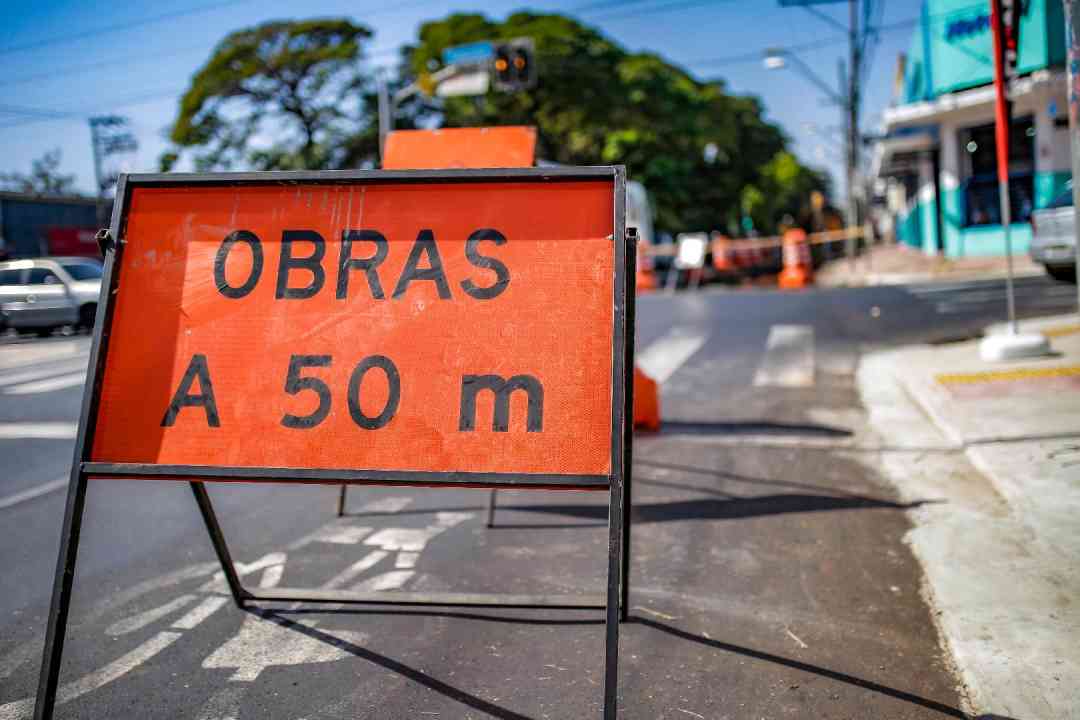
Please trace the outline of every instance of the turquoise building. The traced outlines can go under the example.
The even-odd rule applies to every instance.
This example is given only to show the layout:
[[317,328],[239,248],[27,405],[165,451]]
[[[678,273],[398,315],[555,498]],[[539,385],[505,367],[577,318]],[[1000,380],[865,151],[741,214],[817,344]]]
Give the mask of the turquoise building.
[[[884,136],[875,145],[872,161],[877,190],[885,195],[896,240],[929,253],[955,257],[1004,254],[996,172],[992,43],[988,0],[924,0],[908,53],[899,59],[893,103],[883,114]],[[1013,253],[1026,253],[1031,235],[1028,219],[1032,210],[1047,206],[1063,189],[1070,174],[1065,32],[1061,0],[1021,0],[1020,49],[1018,63],[1021,75],[1013,92],[1013,122],[1010,132],[1010,183]]]

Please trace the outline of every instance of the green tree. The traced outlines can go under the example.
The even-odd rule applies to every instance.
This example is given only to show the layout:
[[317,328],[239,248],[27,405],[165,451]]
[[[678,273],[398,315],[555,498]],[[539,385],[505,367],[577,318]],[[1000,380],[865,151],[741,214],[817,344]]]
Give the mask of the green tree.
[[265,169],[315,169],[336,168],[359,159],[354,155],[365,147],[354,138],[370,124],[371,79],[362,72],[363,46],[372,36],[371,29],[344,19],[316,19],[301,21],[275,21],[228,34],[196,74],[183,97],[169,136],[177,148],[161,157],[162,170],[170,169],[184,150],[191,150],[195,167],[200,170],[244,168]]
[[779,151],[763,166],[755,183],[749,184],[742,189],[741,199],[743,208],[753,219],[756,227],[774,229],[778,220],[787,215],[800,224],[810,227],[811,221],[810,194],[816,190],[827,194],[829,184],[824,174],[801,165],[795,156],[787,151]]
[[57,148],[47,152],[41,157],[31,162],[31,174],[12,173],[0,175],[0,187],[13,191],[46,195],[64,195],[74,193],[75,176],[71,174],[61,174],[59,170],[62,156],[61,150]]
[[[539,82],[534,90],[512,94],[490,92],[482,98],[448,98],[438,106],[446,126],[525,124],[538,126],[541,158],[573,165],[621,163],[627,165],[631,177],[644,183],[654,198],[659,227],[672,231],[726,228],[731,218],[738,216],[742,187],[760,182],[764,167],[787,145],[782,131],[762,118],[762,108],[758,98],[726,94],[722,82],[701,82],[653,53],[630,53],[599,32],[563,15],[518,12],[499,23],[478,14],[456,14],[421,26],[417,45],[407,51],[408,67],[417,78],[439,67],[444,48],[473,41],[531,37],[536,45]],[[762,227],[772,226],[763,219]]]

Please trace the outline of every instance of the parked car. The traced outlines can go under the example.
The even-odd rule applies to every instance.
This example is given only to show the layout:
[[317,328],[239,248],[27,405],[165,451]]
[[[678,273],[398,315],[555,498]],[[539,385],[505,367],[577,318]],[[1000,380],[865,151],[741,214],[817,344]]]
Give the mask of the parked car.
[[1044,265],[1048,274],[1058,280],[1076,283],[1077,271],[1076,265],[1075,212],[1073,200],[1073,182],[1069,179],[1065,188],[1046,208],[1033,211],[1030,220],[1032,228],[1032,240],[1030,246],[1030,254],[1033,260]]
[[0,314],[3,318],[3,325],[21,332],[35,332],[41,336],[47,336],[57,327],[68,325],[87,331],[93,327],[102,276],[102,264],[95,259],[82,257],[44,257],[40,258],[0,262]]

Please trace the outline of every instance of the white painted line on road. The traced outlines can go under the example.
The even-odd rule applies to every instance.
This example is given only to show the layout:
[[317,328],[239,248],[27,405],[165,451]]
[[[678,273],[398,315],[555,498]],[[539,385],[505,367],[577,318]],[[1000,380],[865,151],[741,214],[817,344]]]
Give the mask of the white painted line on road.
[[84,370],[79,372],[63,375],[53,378],[19,384],[2,389],[2,393],[15,395],[32,394],[48,392],[79,386],[85,384],[86,374]]
[[49,494],[67,487],[69,480],[67,476],[47,483],[42,484],[0,499],[0,510],[6,509],[27,501]]
[[112,636],[119,636],[136,631],[189,604],[195,600],[196,596],[188,594],[180,596],[162,605],[130,616],[114,623],[106,628],[105,633]]
[[0,372],[0,387],[6,387],[20,383],[49,378],[63,374],[68,374],[78,371],[86,372],[88,359],[84,357],[51,364],[47,367],[37,366],[33,369],[25,370],[19,369],[15,371],[6,373]]
[[411,570],[395,570],[383,573],[360,583],[353,588],[353,592],[377,592],[399,590],[414,576],[415,572]]
[[395,563],[395,568],[400,569],[414,569],[420,553],[410,552],[400,552]]
[[[64,704],[93,691],[121,677],[158,654],[182,636],[179,632],[161,632],[128,653],[98,670],[79,679],[61,686],[57,694],[57,704]],[[0,720],[24,720],[32,715],[34,698],[27,698],[0,706]]]
[[77,424],[68,422],[8,422],[0,424],[0,440],[29,439],[74,439],[77,432]]
[[754,386],[797,387],[805,387],[814,385],[814,339],[813,328],[808,325],[773,325],[770,329],[764,356],[755,374]]
[[377,564],[389,555],[389,553],[381,550],[375,550],[370,552],[358,561],[350,566],[340,573],[329,580],[324,586],[326,589],[336,589],[345,585],[364,572]]
[[398,513],[412,503],[413,498],[402,496],[390,496],[366,503],[359,511],[371,513],[379,512],[386,513]]
[[221,596],[213,596],[206,598],[180,618],[172,625],[172,628],[182,630],[189,630],[193,629],[215,612],[229,602],[229,598]]
[[682,327],[674,327],[666,334],[646,347],[643,351],[636,353],[635,361],[640,369],[659,384],[664,383],[695,353],[705,344],[707,336],[690,328]]

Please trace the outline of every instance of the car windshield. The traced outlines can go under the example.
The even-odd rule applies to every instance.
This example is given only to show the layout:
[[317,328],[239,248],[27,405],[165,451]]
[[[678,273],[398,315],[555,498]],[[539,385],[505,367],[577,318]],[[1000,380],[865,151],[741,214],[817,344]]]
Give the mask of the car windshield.
[[64,269],[74,280],[78,281],[98,279],[102,278],[102,266],[96,263],[90,262],[79,262],[75,263],[62,263]]
[[1064,190],[1046,207],[1051,208],[1059,208],[1071,206],[1073,205],[1072,181],[1070,179],[1066,184]]

